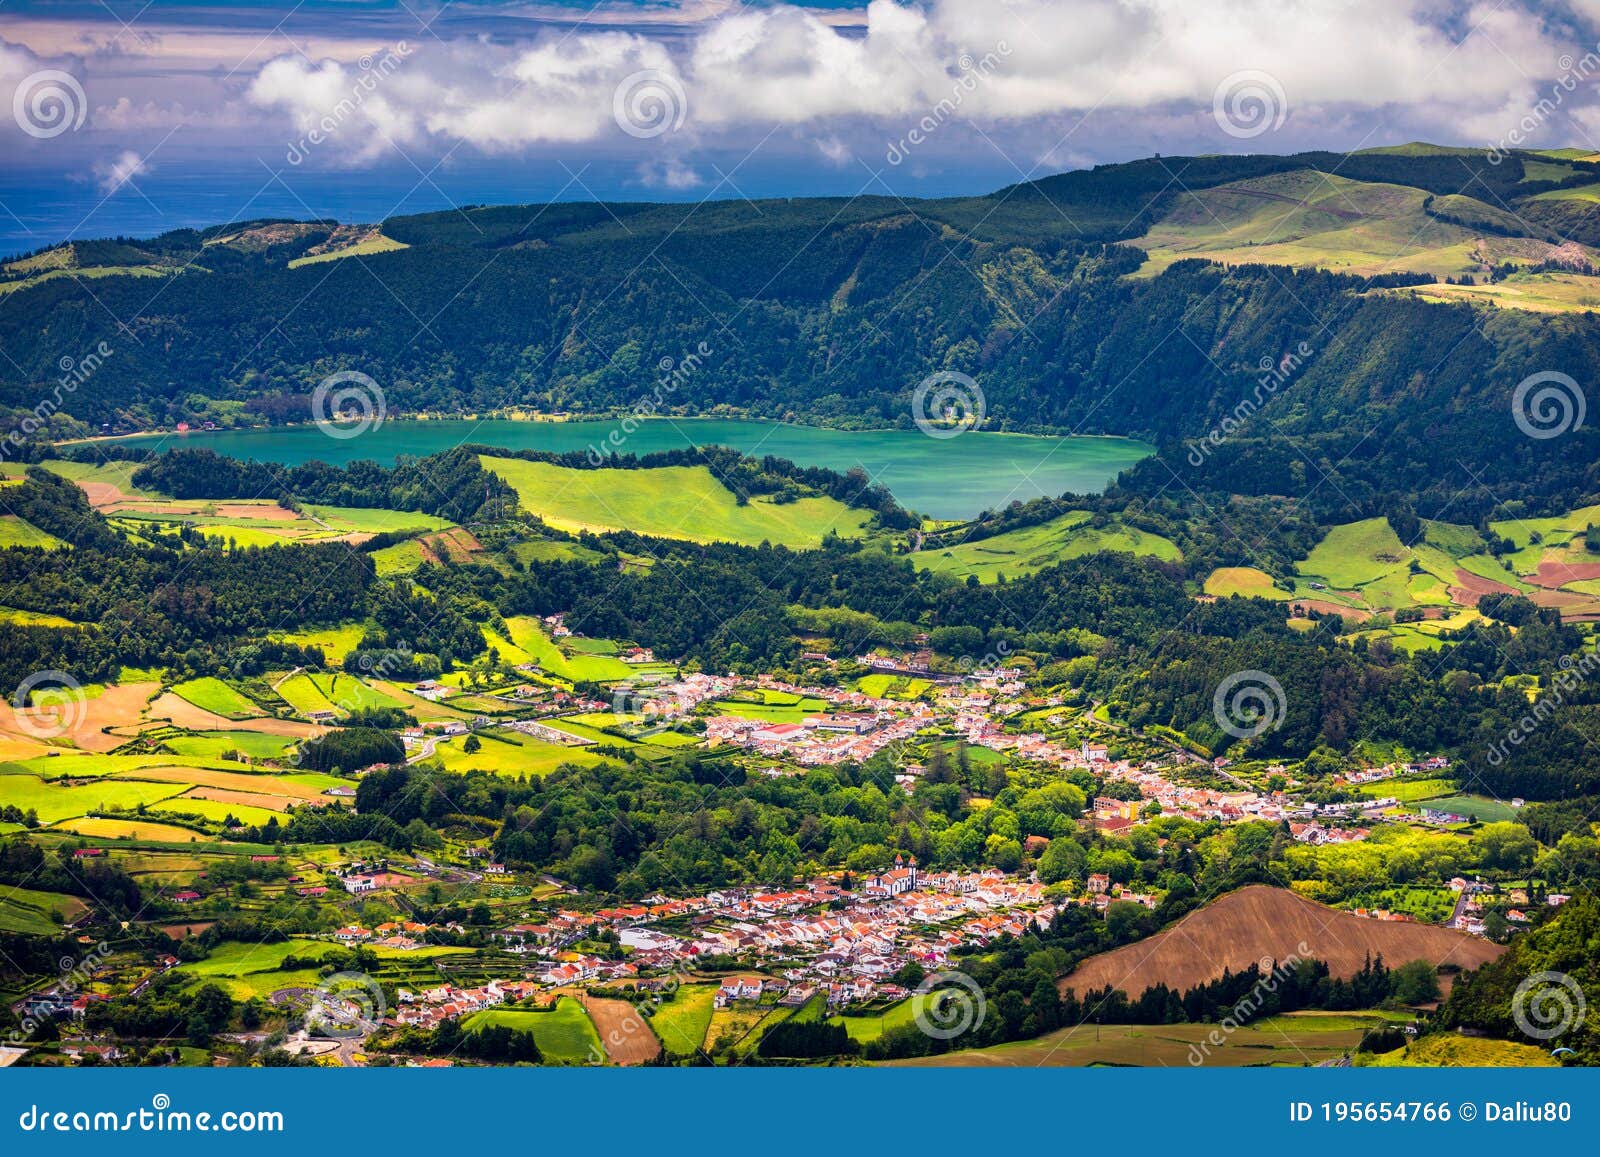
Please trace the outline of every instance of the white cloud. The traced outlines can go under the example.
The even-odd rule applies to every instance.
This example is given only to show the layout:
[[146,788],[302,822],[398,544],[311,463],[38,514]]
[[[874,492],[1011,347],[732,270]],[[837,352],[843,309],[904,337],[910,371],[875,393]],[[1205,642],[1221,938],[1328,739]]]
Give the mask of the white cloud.
[[[642,31],[580,31],[519,48],[479,39],[427,45],[360,110],[363,131],[339,133],[340,145],[364,160],[384,150],[384,136],[402,147],[428,138],[445,145],[463,142],[492,153],[536,144],[589,142],[617,135],[612,101],[619,82],[640,70],[653,70],[680,84],[687,98],[684,130],[695,141],[725,129],[820,124],[851,118],[892,126],[938,109],[982,127],[1063,114],[1149,110],[1155,118],[1209,109],[1219,82],[1238,70],[1265,70],[1279,80],[1292,112],[1311,119],[1338,115],[1339,108],[1378,109],[1392,106],[1484,131],[1528,99],[1568,48],[1524,9],[1466,0],[1442,6],[1432,0],[1112,0],[935,0],[922,6],[872,0],[851,28],[822,13],[786,6],[758,9],[699,6],[685,36],[662,41]],[[335,61],[280,58],[261,68],[249,92],[253,103],[286,110],[302,132],[350,95],[351,69]]]
[[675,158],[663,160],[642,162],[636,170],[640,181],[646,187],[682,191],[698,187],[705,181],[691,166]]
[[[1049,155],[1084,117],[1090,121],[1066,146],[1089,157],[1109,141],[1185,150],[1238,146],[1218,132],[1210,111],[1220,81],[1243,70],[1271,73],[1286,95],[1285,128],[1253,139],[1252,148],[1282,152],[1361,124],[1485,145],[1513,126],[1561,74],[1561,57],[1591,50],[1600,0],[971,0],[873,0],[853,10],[749,5],[733,0],[679,0],[642,6],[609,0],[582,21],[589,6],[503,5],[490,23],[475,27],[446,9],[423,36],[401,19],[392,26],[318,24],[292,41],[242,28],[155,26],[149,40],[125,36],[86,55],[97,108],[90,127],[123,132],[169,124],[225,129],[261,123],[291,150],[323,149],[329,162],[365,165],[400,149],[437,156],[460,144],[488,155],[594,142],[637,151],[658,147],[619,126],[617,87],[643,71],[660,78],[667,93],[682,92],[678,153],[789,129],[834,164],[849,163],[844,141],[897,140],[926,117],[975,127],[1022,156]],[[1552,141],[1584,132],[1600,117],[1600,99],[1586,87],[1545,130]],[[0,40],[0,81],[61,60]],[[23,21],[31,46],[80,47],[58,23]],[[361,67],[402,46],[394,69]],[[200,99],[178,86],[202,75],[210,87]]]
[[94,167],[101,191],[108,196],[115,193],[124,185],[135,177],[148,172],[149,167],[145,159],[133,150],[125,150],[109,161],[96,163]]

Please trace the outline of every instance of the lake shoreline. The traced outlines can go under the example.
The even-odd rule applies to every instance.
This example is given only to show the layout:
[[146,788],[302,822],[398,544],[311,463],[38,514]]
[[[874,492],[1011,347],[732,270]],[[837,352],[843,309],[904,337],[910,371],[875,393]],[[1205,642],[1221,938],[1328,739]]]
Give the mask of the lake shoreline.
[[[726,414],[653,414],[642,418],[631,409],[597,414],[505,411],[491,411],[488,415],[421,412],[386,416],[381,425],[405,423],[501,422],[556,426],[583,423],[682,421],[720,421],[757,423],[799,430],[845,434],[912,433],[917,431],[915,424],[905,427],[892,425],[836,426],[807,421],[770,418],[741,412]],[[308,421],[181,430],[161,428],[56,440],[52,446],[63,447],[129,442],[135,440],[198,435],[253,434],[277,431],[315,430],[331,423]],[[1078,432],[1051,426],[1000,429],[983,426],[970,431],[990,436],[1091,439],[1151,445],[1135,435]]]
[[389,465],[401,456],[424,457],[464,445],[485,453],[531,451],[581,455],[597,468],[613,453],[623,457],[722,445],[756,458],[770,456],[843,473],[858,469],[887,488],[901,505],[939,520],[964,520],[1018,501],[1100,493],[1123,471],[1156,451],[1152,445],[1133,439],[1102,435],[1041,435],[1007,431],[891,429],[856,431],[768,420],[716,418],[639,418],[629,415],[619,419],[566,418],[561,421],[505,419],[392,419],[366,429],[358,423],[341,428],[309,423],[228,430],[197,430],[116,436],[123,446],[163,451],[178,447],[206,449],[240,460],[253,459],[290,467],[317,460],[337,468],[362,459]]

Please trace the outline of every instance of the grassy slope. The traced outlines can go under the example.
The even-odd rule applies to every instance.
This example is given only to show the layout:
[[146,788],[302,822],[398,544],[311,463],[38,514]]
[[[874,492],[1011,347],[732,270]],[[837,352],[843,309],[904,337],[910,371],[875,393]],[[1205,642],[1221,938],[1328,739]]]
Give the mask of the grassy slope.
[[863,536],[870,516],[827,497],[814,497],[779,506],[759,497],[739,507],[732,492],[719,484],[706,467],[672,467],[650,470],[574,470],[547,463],[483,456],[483,465],[506,480],[517,492],[522,506],[564,531],[629,529],[647,535],[703,542],[726,541],[755,544],[765,541],[793,547],[816,547],[830,528],[846,538]]
[[1119,551],[1169,560],[1179,557],[1177,546],[1162,536],[1128,527],[1092,528],[1083,525],[1090,517],[1087,512],[1073,511],[1046,522],[945,549],[930,549],[913,556],[918,568],[963,579],[975,573],[981,582],[992,583],[1003,573],[1009,579],[1026,576],[1060,561],[1103,551]]
[[1421,209],[1427,193],[1411,187],[1363,182],[1315,172],[1294,171],[1237,182],[1178,197],[1171,211],[1133,244],[1149,251],[1152,260],[1141,273],[1151,275],[1180,257],[1201,257],[1230,262],[1263,262],[1320,267],[1367,275],[1404,269],[1451,275],[1477,267],[1471,256],[1477,238],[1472,231],[1428,217]]
[[15,515],[0,515],[0,548],[17,547],[41,547],[52,550],[61,548],[66,545],[62,541]]
[[315,264],[339,260],[346,257],[370,255],[401,250],[410,247],[386,236],[379,234],[349,246],[324,253],[294,259],[288,262],[288,267],[292,269]]

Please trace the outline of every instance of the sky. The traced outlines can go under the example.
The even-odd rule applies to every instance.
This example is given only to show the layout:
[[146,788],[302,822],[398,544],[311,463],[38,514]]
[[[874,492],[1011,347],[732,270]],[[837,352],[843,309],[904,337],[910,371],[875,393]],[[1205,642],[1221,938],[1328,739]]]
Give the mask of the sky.
[[907,197],[981,193],[1060,171],[1143,156],[1365,148],[1417,140],[1489,148],[1600,146],[1600,0],[880,0],[793,5],[757,0],[314,0],[276,4],[199,0],[0,0],[0,184],[0,254],[30,251],[74,237],[147,236],[170,229],[272,216],[329,217],[358,222],[467,204],[877,194]]

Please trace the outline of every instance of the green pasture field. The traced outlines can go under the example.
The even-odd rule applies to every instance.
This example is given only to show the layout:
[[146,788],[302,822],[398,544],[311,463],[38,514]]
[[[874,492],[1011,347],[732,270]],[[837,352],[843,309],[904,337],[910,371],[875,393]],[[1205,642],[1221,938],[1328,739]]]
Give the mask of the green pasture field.
[[743,505],[704,467],[677,466],[646,470],[564,468],[555,464],[484,456],[483,466],[506,480],[516,491],[523,507],[561,530],[631,530],[644,535],[701,542],[728,541],[756,546],[764,541],[796,548],[816,547],[829,529],[844,537],[864,536],[871,516],[828,497],[807,497],[782,506],[760,496]]
[[[0,885],[0,931],[18,933],[31,936],[54,936],[60,933],[61,923],[76,919],[87,908],[83,900],[73,896],[10,885]],[[51,919],[53,913],[60,914],[61,921]]]
[[599,1036],[582,1004],[573,997],[562,996],[552,1010],[492,1009],[471,1014],[462,1027],[469,1032],[489,1026],[506,1026],[515,1031],[532,1031],[545,1063],[587,1064],[597,1055],[604,1055]]
[[472,770],[483,770],[498,776],[543,776],[565,763],[585,767],[605,762],[604,758],[579,747],[571,747],[539,740],[531,736],[509,731],[499,731],[479,735],[482,745],[478,752],[469,755],[462,750],[462,736],[438,744],[435,752],[446,770],[463,773]]
[[359,643],[367,628],[365,623],[347,623],[335,626],[286,632],[274,632],[270,637],[275,641],[322,648],[329,661],[339,663]]
[[1347,590],[1361,587],[1399,568],[1403,571],[1412,553],[1401,543],[1384,517],[1366,520],[1332,527],[1307,558],[1298,564],[1297,569],[1302,575],[1323,579],[1328,585]]
[[166,497],[157,492],[139,487],[131,480],[141,463],[116,460],[97,463],[52,459],[40,463],[44,468],[57,475],[79,484],[90,483],[101,483],[114,486],[126,496],[134,499],[157,500]]
[[[527,661],[536,661],[541,669],[559,678],[571,681],[609,682],[629,679],[638,676],[637,669],[605,653],[585,653],[575,646],[573,654],[569,654],[545,633],[542,623],[534,616],[514,616],[506,620],[512,643],[527,656]],[[588,644],[597,644],[602,640],[582,640]]]
[[217,945],[205,959],[180,965],[177,972],[200,977],[241,977],[251,973],[276,971],[284,960],[291,956],[306,960],[319,960],[337,949],[337,945],[324,941],[291,939],[275,943],[245,943],[230,941]]
[[76,786],[63,786],[29,774],[0,775],[0,805],[14,805],[23,811],[36,810],[41,823],[50,824],[108,810],[131,810],[142,804],[151,808],[189,789],[193,785],[104,779]]
[[241,823],[252,827],[264,825],[273,818],[277,818],[280,824],[286,822],[287,818],[285,814],[259,807],[235,803],[184,797],[180,798],[168,798],[157,806],[153,805],[149,810],[157,814],[198,816],[202,819],[222,824],[230,815]]
[[881,673],[864,676],[857,680],[856,687],[861,693],[876,698],[886,698],[904,700],[914,700],[932,686],[932,682],[926,679]]
[[349,246],[323,253],[292,259],[287,264],[288,268],[296,269],[315,264],[335,261],[350,257],[367,256],[402,250],[409,248],[406,244],[395,240],[380,233]]
[[1472,820],[1489,823],[1516,820],[1519,810],[1506,803],[1480,795],[1464,794],[1429,800],[1423,807],[1464,816]]
[[656,1007],[650,1019],[651,1027],[667,1052],[676,1056],[691,1056],[701,1048],[713,1015],[717,984],[704,985],[686,985],[677,989],[673,999]]
[[[1429,195],[1418,188],[1355,180],[1331,174],[1295,171],[1237,181],[1186,195],[1143,236],[1130,242],[1151,254],[1138,276],[1154,276],[1178,259],[1201,257],[1225,263],[1265,263],[1320,268],[1361,276],[1410,269],[1440,276],[1474,270],[1478,236],[1475,231],[1427,216],[1423,206]],[[1504,214],[1486,204],[1461,196],[1459,201],[1474,208],[1473,218],[1496,219]]]
[[161,742],[177,754],[219,760],[225,751],[236,751],[255,759],[274,759],[282,756],[299,742],[294,738],[249,731],[214,731],[165,738]]
[[1170,560],[1180,557],[1176,545],[1160,535],[1121,525],[1098,529],[1085,525],[1092,516],[1088,511],[1071,511],[1047,522],[942,549],[934,547],[911,556],[918,568],[963,580],[975,574],[982,583],[996,583],[1002,574],[1009,580],[1027,576],[1063,560],[1101,552],[1122,552]]
[[809,700],[793,705],[768,705],[736,700],[717,700],[710,704],[713,713],[773,723],[797,723],[809,716],[827,712],[827,704],[820,700]]
[[829,1018],[828,1023],[843,1025],[852,1040],[862,1043],[878,1039],[886,1030],[914,1024],[916,998],[911,997],[898,1002],[882,1012],[866,1015],[835,1015]]
[[16,515],[0,515],[0,548],[23,547],[40,547],[51,550],[65,548],[65,543]]
[[170,689],[181,698],[204,710],[232,718],[248,718],[262,716],[262,710],[255,702],[221,680],[213,677],[204,677],[175,685]]

